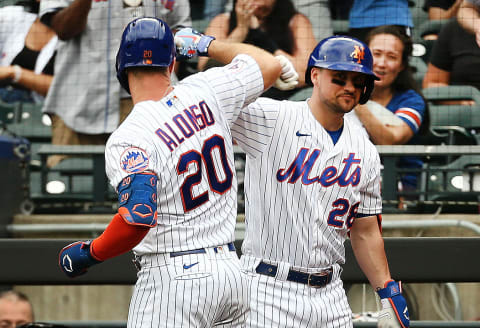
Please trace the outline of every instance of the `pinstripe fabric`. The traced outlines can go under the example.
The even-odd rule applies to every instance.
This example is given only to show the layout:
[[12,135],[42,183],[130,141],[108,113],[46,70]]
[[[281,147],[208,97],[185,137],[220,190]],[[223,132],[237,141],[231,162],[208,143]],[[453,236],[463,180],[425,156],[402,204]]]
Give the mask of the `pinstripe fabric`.
[[[242,250],[243,254],[257,260],[305,272],[316,272],[345,262],[344,243],[352,220],[348,218],[356,213],[375,215],[381,212],[380,181],[380,162],[377,150],[365,135],[355,131],[356,127],[348,118],[344,118],[344,130],[335,146],[329,134],[314,117],[306,102],[277,101],[260,98],[243,110],[232,128],[232,134],[240,147],[246,152],[245,185],[246,230]],[[252,288],[252,315],[258,314],[259,318],[251,318],[251,327],[272,326],[279,322],[281,326],[303,327],[304,325],[287,324],[287,320],[307,320],[304,327],[348,327],[349,310],[339,281],[335,281],[323,289],[318,290],[288,282],[279,282],[278,272],[276,279],[254,274],[254,268],[249,268],[254,278]],[[287,305],[290,302],[300,302],[300,306]],[[263,312],[266,318],[261,318]]]
[[[299,269],[313,271],[329,267],[335,263],[345,263],[343,243],[347,235],[347,228],[345,221],[339,228],[327,224],[327,218],[334,207],[332,203],[339,199],[347,199],[351,206],[359,201],[358,213],[375,215],[381,212],[380,181],[380,162],[378,152],[371,142],[355,131],[349,120],[345,118],[344,130],[338,142],[334,145],[329,135],[313,117],[306,102],[280,102],[261,98],[242,111],[232,129],[232,133],[238,144],[247,154],[245,173],[246,223],[246,234],[242,248],[242,253],[265,259],[287,262]],[[306,157],[311,156],[314,149],[320,150],[318,157],[308,174],[309,180],[321,176],[326,167],[336,167],[339,174],[345,167],[344,161],[352,152],[361,162],[350,167],[349,174],[359,165],[361,172],[360,183],[355,186],[349,185],[342,188],[337,182],[325,188],[319,181],[308,184],[304,183],[301,177],[293,183],[288,181],[278,182],[277,175],[279,170],[288,169],[297,157],[301,149],[309,150]],[[337,221],[346,220],[346,213],[344,217],[338,217]],[[308,136],[296,136],[297,132]],[[285,248],[278,245],[290,245]]]
[[[134,249],[134,253],[154,262],[159,261],[169,253],[223,245],[233,241],[237,206],[237,186],[230,126],[238,115],[241,108],[256,99],[263,90],[263,81],[259,67],[251,57],[239,54],[230,65],[193,75],[179,83],[168,95],[158,102],[148,101],[138,103],[124,122],[109,138],[106,149],[106,172],[111,184],[116,188],[122,179],[130,174],[132,170],[147,170],[155,172],[158,178],[157,189],[158,223]],[[218,255],[207,259],[199,254],[197,258],[180,256],[174,262],[163,265],[153,265],[140,271],[129,313],[129,327],[207,327],[225,322],[225,326],[236,326],[244,319],[246,287],[240,275],[238,258],[234,255],[217,262]],[[188,264],[200,262],[188,270]],[[185,271],[192,274],[184,277]],[[182,268],[186,263],[188,271]]]
[[242,266],[250,277],[250,311],[247,318],[247,327],[287,327],[298,328],[317,327],[322,328],[339,327],[343,328],[352,327],[352,315],[340,276],[342,270],[338,264],[334,265],[334,274],[331,283],[323,288],[312,288],[302,284],[286,281],[280,277],[275,278],[253,273],[258,262],[254,257],[242,256]]
[[[248,286],[247,276],[240,272],[240,265],[236,252],[229,252],[226,246],[223,252],[215,254],[211,248],[206,254],[187,255],[173,258],[161,255],[144,255],[141,262],[142,268],[139,272],[137,281],[131,303],[127,328],[139,327],[143,328],[170,327],[239,327],[243,326],[248,308],[248,288],[237,288],[241,286]],[[185,264],[189,265],[194,264],[190,269],[183,269]]]

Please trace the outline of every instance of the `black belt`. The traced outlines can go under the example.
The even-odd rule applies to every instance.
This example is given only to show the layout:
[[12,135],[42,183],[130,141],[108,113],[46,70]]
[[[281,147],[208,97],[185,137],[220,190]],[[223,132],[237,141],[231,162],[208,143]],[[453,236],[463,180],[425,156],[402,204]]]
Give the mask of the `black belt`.
[[[184,251],[172,252],[170,253],[170,257],[175,257],[192,254],[197,254],[206,253],[206,249],[205,248],[202,248],[198,249]],[[229,251],[236,251],[236,249],[233,243],[234,242],[231,242],[227,244],[227,246]],[[217,247],[213,247],[214,252],[217,253],[223,247],[221,246],[215,246]]]
[[[305,284],[312,287],[316,288],[320,288],[325,286],[331,282],[333,274],[333,269],[331,268],[319,273],[306,273],[298,271],[293,270],[289,270],[286,280],[289,281]],[[277,272],[277,266],[269,264],[262,262],[256,268],[256,273],[274,277],[275,277]]]

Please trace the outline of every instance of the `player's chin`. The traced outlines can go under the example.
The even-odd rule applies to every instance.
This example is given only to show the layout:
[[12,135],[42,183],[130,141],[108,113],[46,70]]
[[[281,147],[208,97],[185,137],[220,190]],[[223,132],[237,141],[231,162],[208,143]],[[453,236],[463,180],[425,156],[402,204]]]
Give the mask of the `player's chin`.
[[344,110],[349,111],[356,105],[356,99],[352,96],[347,95],[343,95],[339,97],[338,102]]

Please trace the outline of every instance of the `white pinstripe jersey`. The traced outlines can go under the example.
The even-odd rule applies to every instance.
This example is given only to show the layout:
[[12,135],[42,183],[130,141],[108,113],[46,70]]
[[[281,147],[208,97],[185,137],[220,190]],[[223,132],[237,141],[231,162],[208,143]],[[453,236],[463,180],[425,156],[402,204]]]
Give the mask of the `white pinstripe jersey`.
[[355,213],[374,215],[381,213],[380,180],[380,160],[376,148],[364,135],[356,132],[349,119],[345,118],[343,131],[335,146],[329,134],[314,117],[306,102],[276,101],[264,98],[260,98],[242,110],[232,129],[232,134],[247,155],[245,178],[246,233],[242,248],[243,254],[274,262],[286,262],[300,270],[315,271],[329,267],[335,263],[344,263],[345,257],[343,244]]
[[106,149],[106,172],[111,184],[116,188],[122,179],[130,174],[147,170],[155,172],[158,178],[157,195],[158,222],[156,227],[152,228],[144,239],[134,250],[138,254],[180,251],[221,245],[234,241],[234,229],[236,221],[237,198],[237,184],[230,127],[242,107],[255,100],[263,90],[263,80],[259,67],[251,56],[239,55],[228,66],[216,68],[188,77],[175,86],[174,90],[158,102],[148,101],[137,103],[125,121],[109,138]]

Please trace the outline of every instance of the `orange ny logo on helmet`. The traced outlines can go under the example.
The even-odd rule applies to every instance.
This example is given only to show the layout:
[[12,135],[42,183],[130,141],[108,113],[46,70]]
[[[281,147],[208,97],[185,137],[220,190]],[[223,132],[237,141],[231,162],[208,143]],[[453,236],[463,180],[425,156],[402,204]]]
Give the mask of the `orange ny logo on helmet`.
[[357,63],[361,64],[364,59],[365,55],[364,47],[362,46],[355,45],[354,47],[354,51],[350,54],[351,57],[357,60]]
[[149,65],[153,64],[152,63],[152,50],[144,50],[143,55],[143,63]]

